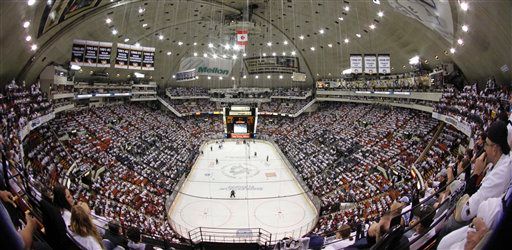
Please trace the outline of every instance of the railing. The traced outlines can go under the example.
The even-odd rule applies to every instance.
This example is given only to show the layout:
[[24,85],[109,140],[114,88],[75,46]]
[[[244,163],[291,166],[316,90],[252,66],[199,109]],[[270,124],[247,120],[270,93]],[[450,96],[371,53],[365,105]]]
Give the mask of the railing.
[[246,228],[232,229],[220,228],[204,227],[200,227],[189,231],[189,237],[191,241],[195,244],[202,242],[234,243],[256,243],[261,245],[265,245],[269,244],[272,240],[272,234],[264,229],[258,228]]

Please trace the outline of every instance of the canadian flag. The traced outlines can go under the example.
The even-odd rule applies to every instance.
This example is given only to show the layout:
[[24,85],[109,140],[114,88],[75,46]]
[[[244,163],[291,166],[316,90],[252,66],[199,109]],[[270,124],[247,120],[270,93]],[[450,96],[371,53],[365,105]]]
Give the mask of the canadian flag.
[[241,46],[245,46],[248,45],[248,31],[246,30],[238,30],[236,31],[237,39],[237,45]]

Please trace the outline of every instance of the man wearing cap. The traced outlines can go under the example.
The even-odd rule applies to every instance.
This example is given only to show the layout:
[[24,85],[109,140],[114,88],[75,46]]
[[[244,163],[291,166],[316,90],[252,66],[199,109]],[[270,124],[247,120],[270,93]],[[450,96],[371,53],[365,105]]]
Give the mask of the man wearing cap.
[[487,173],[483,179],[480,187],[477,192],[472,195],[463,206],[459,214],[456,214],[456,218],[460,216],[460,220],[464,221],[468,221],[475,217],[478,212],[479,205],[488,198],[499,197],[504,194],[512,178],[512,163],[509,157],[510,147],[507,141],[507,124],[502,121],[495,121],[487,130],[487,137],[484,145],[485,153],[478,157],[475,163],[473,175],[482,175],[486,167],[486,161],[488,164],[488,168]]

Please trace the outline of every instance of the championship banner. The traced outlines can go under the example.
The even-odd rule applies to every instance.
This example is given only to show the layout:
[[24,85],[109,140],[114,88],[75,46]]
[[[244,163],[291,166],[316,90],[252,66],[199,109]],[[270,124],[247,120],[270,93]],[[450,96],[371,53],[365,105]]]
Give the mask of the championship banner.
[[91,41],[87,41],[86,43],[84,61],[84,66],[91,66],[93,67],[97,66],[98,56],[98,52],[99,42]]
[[130,45],[122,44],[118,44],[117,46],[117,50],[115,62],[115,68],[128,69],[128,58],[130,50]]
[[181,60],[179,71],[185,71],[195,69],[197,75],[217,76],[222,77],[230,76],[234,62],[228,59],[215,58],[193,57],[189,57]]
[[351,54],[350,57],[350,62],[351,72],[354,74],[361,74],[363,69],[362,55],[358,54]]
[[377,62],[376,55],[374,54],[367,54],[365,55],[364,56],[364,72],[367,74],[376,74],[377,72]]
[[143,48],[142,68],[142,70],[154,70],[154,64],[155,48],[151,48],[147,47],[148,48]]
[[248,30],[236,30],[236,37],[237,45],[240,46],[241,49],[245,49],[245,46],[248,45]]
[[139,45],[139,47],[135,46],[130,46],[129,60],[128,69],[141,69],[142,61],[142,49]]
[[84,60],[86,45],[87,41],[83,40],[74,40],[72,50],[72,54],[70,64],[72,65],[76,65],[83,66],[84,64]]
[[244,58],[244,63],[247,70],[248,74],[277,73],[292,74],[295,72],[299,72],[299,61],[298,57],[286,56],[268,56],[266,57],[258,57]]
[[98,55],[97,67],[110,67],[111,61],[112,43],[106,42],[99,42]]
[[379,54],[378,57],[378,70],[379,74],[390,74],[391,67],[390,64],[390,55],[388,54]]

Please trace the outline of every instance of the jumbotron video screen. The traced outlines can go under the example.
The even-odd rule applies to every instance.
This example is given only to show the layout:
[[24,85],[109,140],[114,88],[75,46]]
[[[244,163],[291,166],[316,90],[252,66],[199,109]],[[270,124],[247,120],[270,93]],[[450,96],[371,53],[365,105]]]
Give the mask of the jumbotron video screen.
[[254,138],[254,134],[256,133],[257,115],[257,108],[246,106],[233,106],[224,108],[224,114],[225,136],[228,138]]

